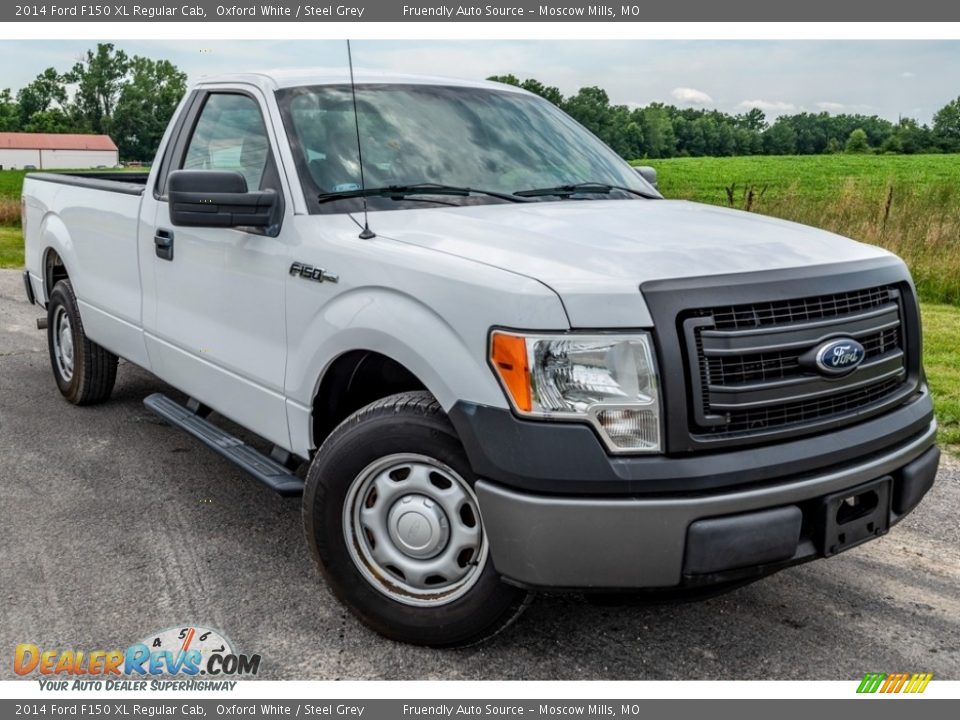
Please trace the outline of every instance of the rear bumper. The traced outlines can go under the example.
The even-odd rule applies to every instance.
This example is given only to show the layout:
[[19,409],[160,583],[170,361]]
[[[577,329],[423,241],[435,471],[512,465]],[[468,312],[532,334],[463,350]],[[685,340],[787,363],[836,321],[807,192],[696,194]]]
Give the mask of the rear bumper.
[[[557,496],[530,493],[487,480],[479,480],[476,488],[495,568],[508,580],[529,587],[631,589],[699,585],[759,576],[787,566],[837,552],[826,546],[817,528],[827,497],[846,491],[856,492],[863,485],[889,476],[888,493],[879,512],[887,514],[875,533],[880,535],[914,508],[933,483],[939,461],[939,450],[935,447],[936,423],[930,419],[919,432],[884,450],[819,471],[802,474],[793,473],[779,481],[772,473],[763,484],[697,492],[653,494],[639,497]],[[836,442],[836,435],[819,438],[822,447]],[[713,458],[700,456],[699,461],[710,468]]]

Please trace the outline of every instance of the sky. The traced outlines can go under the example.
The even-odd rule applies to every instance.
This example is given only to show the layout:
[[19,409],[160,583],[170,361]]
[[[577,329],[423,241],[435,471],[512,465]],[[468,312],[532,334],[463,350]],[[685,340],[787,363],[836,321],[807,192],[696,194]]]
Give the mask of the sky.
[[[679,41],[669,40],[583,41],[555,40],[399,41],[354,41],[353,48],[355,67],[476,79],[506,73],[535,78],[570,95],[583,86],[596,85],[606,89],[613,103],[640,106],[656,101],[687,107],[717,109],[735,114],[757,106],[770,118],[802,111],[875,114],[893,120],[906,115],[928,124],[937,110],[960,94],[960,41]],[[113,41],[130,54],[169,59],[195,79],[208,74],[283,67],[345,66],[346,44],[340,40],[294,41],[201,41],[187,40],[129,41]],[[0,41],[0,88],[20,89],[46,67],[67,70],[95,41],[5,41]]]

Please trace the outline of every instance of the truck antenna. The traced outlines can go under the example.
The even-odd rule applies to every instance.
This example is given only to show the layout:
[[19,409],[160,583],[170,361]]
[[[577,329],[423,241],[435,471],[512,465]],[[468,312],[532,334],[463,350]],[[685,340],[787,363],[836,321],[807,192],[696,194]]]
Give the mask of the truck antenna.
[[[358,155],[360,170],[361,193],[365,192],[365,185],[361,143],[356,95],[356,87],[354,76],[352,57],[351,44],[349,39],[347,39],[348,60],[350,76],[350,81],[354,115]],[[359,235],[359,239],[371,239],[376,237],[376,234],[369,228],[368,217],[367,199],[365,195],[361,195],[363,205],[364,221],[364,225]]]

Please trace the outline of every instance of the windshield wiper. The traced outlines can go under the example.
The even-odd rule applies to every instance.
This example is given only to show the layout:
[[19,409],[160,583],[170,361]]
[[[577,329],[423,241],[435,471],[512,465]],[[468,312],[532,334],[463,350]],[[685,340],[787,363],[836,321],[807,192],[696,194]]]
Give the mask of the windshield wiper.
[[321,203],[344,199],[367,197],[387,197],[399,200],[412,195],[430,195],[467,196],[474,194],[480,194],[512,202],[528,202],[524,198],[511,194],[474,188],[430,183],[421,183],[406,185],[393,185],[384,187],[362,188],[318,194],[317,201]]
[[566,197],[579,194],[609,194],[616,190],[625,192],[649,199],[659,199],[655,195],[636,189],[618,185],[596,182],[584,182],[580,183],[516,191],[514,195],[526,198],[550,196]]

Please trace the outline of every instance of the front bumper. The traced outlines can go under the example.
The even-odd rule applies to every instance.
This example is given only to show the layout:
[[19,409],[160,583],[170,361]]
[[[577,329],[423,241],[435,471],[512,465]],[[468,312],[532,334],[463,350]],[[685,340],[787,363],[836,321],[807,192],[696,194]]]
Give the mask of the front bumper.
[[[827,497],[846,491],[856,493],[863,484],[889,477],[887,503],[878,511],[887,515],[874,534],[881,534],[913,509],[934,482],[940,453],[935,446],[936,422],[929,418],[923,428],[894,445],[818,471],[799,473],[787,463],[764,481],[699,492],[660,493],[623,497],[536,494],[481,478],[476,489],[495,568],[509,581],[529,587],[631,589],[696,585],[761,576],[786,566],[837,552],[826,546],[816,528]],[[829,457],[836,450],[837,433],[818,438],[821,453]],[[716,467],[715,458],[704,456],[697,458],[704,468]]]

